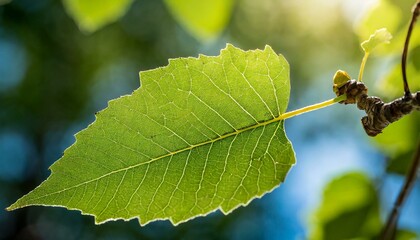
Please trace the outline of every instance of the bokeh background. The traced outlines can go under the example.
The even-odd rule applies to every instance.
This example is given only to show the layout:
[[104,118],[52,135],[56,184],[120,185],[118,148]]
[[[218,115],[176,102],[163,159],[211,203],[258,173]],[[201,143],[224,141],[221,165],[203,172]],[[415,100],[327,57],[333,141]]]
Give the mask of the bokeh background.
[[[79,13],[72,0],[16,0],[10,1],[0,0],[0,239],[308,239],[339,239],[353,237],[371,238],[377,233],[387,216],[403,181],[413,150],[420,138],[420,117],[417,112],[393,125],[380,136],[374,139],[366,136],[360,124],[362,113],[353,106],[337,105],[287,120],[286,131],[295,148],[297,162],[282,185],[261,199],[257,199],[227,216],[217,212],[174,227],[167,221],[154,222],[142,227],[134,220],[127,222],[119,221],[96,225],[92,217],[61,208],[43,207],[30,207],[7,213],[5,208],[45,180],[50,173],[48,169],[75,140],[73,135],[94,121],[94,113],[106,107],[108,100],[130,93],[141,85],[137,72],[167,65],[169,58],[195,56],[199,54],[218,55],[228,42],[243,49],[263,48],[267,43],[277,52],[283,54],[290,63],[292,91],[289,110],[333,98],[332,77],[337,69],[344,69],[356,78],[363,53],[358,45],[377,29],[385,26],[394,36],[392,43],[382,47],[368,61],[364,78],[372,93],[390,100],[403,95],[399,62],[413,0],[357,0],[351,1],[305,0],[251,0],[205,1],[143,0],[123,1],[128,5],[119,14],[102,25],[88,20],[80,20]],[[417,183],[403,210],[399,226],[399,239],[415,239],[420,236],[420,187]],[[415,29],[411,45],[408,72],[411,90],[420,90],[420,29]],[[92,1],[91,12],[104,10],[109,1]],[[219,4],[216,13],[200,12],[211,8],[213,4]]]

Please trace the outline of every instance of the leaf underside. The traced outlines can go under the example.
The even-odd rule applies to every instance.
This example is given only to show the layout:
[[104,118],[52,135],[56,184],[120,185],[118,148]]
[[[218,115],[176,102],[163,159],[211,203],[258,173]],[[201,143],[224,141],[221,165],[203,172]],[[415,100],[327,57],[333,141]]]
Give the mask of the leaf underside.
[[227,214],[239,206],[248,204],[251,200],[272,190],[281,183],[295,161],[294,151],[284,132],[283,121],[278,118],[286,109],[290,92],[288,63],[283,56],[276,54],[268,45],[264,50],[244,51],[229,45],[216,57],[183,58],[169,60],[169,66],[139,73],[143,85],[132,94],[110,101],[108,108],[98,113],[94,123],[76,135],[76,143],[66,150],[63,157],[50,167],[52,173],[47,180],[8,208],[10,210],[32,205],[62,206],[66,208],[79,210],[84,214],[93,215],[97,224],[112,220],[138,218],[141,225],[160,219],[168,219],[175,225],[195,217],[205,215],[218,209]]

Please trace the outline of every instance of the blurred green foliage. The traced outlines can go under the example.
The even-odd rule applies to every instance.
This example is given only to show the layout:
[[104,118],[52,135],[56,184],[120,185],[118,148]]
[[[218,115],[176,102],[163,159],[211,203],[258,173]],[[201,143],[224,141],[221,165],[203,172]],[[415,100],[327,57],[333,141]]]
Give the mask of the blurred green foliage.
[[353,172],[339,177],[331,181],[325,188],[322,203],[314,215],[313,219],[315,226],[310,238],[315,239],[333,240],[340,239],[369,239],[373,237],[379,232],[381,225],[379,215],[379,205],[378,196],[374,187],[368,177],[361,173]]
[[[390,54],[395,54],[400,55],[404,43],[409,21],[411,18],[411,11],[414,1],[384,0],[379,0],[374,7],[369,10],[364,16],[362,20],[357,24],[356,31],[360,40],[367,39],[371,33],[377,29],[383,28],[387,28],[388,30],[394,37],[389,46],[385,46],[380,48],[379,54],[389,55]],[[411,50],[420,44],[420,34],[413,34],[410,45]]]
[[207,1],[185,0],[164,0],[169,10],[182,26],[198,39],[205,41],[213,39],[218,36],[226,27],[231,17],[234,5],[236,1],[234,0],[215,0]]
[[130,6],[133,0],[88,0],[90,1],[82,0],[63,0],[63,3],[66,8],[69,15],[73,17],[76,22],[81,30],[87,32],[93,32],[107,24],[114,22],[124,15]]
[[0,5],[6,4],[11,2],[11,0],[0,0]]
[[382,134],[375,138],[375,142],[377,146],[381,151],[381,152],[387,156],[389,162],[387,166],[387,170],[392,173],[396,173],[404,175],[406,174],[411,164],[415,148],[417,147],[417,144],[420,139],[420,117],[417,112],[410,115],[403,118],[387,127]]
[[[200,40],[205,41],[216,38],[226,27],[231,17],[234,5],[236,0],[218,0],[206,1],[184,0],[165,0],[166,6],[176,20],[193,36]],[[62,0],[65,7],[68,13],[75,21],[79,27],[84,32],[91,33],[123,17],[131,5],[133,0],[92,0],[88,1],[82,0]]]
[[[382,223],[379,210],[380,206],[379,195],[373,182],[363,172],[349,172],[334,179],[325,186],[322,202],[317,210],[312,216],[311,220],[313,221],[312,230],[310,234],[310,239],[316,240],[321,239],[326,240],[349,239],[377,239],[380,234]],[[417,235],[411,231],[405,230],[397,230],[396,239],[401,240],[413,240],[417,239]]]

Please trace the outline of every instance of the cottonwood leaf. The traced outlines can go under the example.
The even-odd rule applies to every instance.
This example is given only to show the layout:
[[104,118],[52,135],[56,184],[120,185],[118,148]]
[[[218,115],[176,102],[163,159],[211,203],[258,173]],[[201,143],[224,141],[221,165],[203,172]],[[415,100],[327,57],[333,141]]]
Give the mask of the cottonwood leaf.
[[63,3],[69,15],[74,19],[81,30],[89,33],[97,30],[104,26],[117,20],[125,14],[132,2],[132,0],[63,0]]
[[385,27],[381,29],[377,30],[371,35],[370,35],[369,39],[361,43],[361,46],[363,50],[367,53],[369,53],[379,45],[385,43],[389,43],[392,38],[392,36]]
[[137,218],[142,225],[154,220],[168,219],[174,224],[221,209],[222,213],[227,213],[272,190],[280,184],[295,161],[294,152],[286,136],[280,115],[285,112],[290,94],[289,69],[287,61],[267,46],[264,50],[244,51],[229,45],[216,57],[200,56],[196,58],[171,59],[168,66],[140,73],[142,87],[131,94],[109,102],[109,107],[98,113],[94,123],[76,135],[76,143],[65,151],[64,156],[50,167],[52,174],[41,185],[9,207],[10,210],[32,205],[60,206],[79,210],[84,214],[93,215],[97,224],[112,220]]
[[207,1],[185,0],[165,0],[166,5],[176,20],[191,34],[198,39],[203,40],[207,40],[216,37],[224,30],[230,19],[235,1],[236,0],[217,0]]

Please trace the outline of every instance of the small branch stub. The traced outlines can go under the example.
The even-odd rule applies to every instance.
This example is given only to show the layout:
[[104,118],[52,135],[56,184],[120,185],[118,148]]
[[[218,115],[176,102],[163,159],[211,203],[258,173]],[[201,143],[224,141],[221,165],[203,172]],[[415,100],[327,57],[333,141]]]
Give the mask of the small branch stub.
[[362,118],[361,121],[366,133],[370,136],[375,136],[380,133],[391,123],[396,121],[415,110],[420,111],[420,92],[404,96],[388,103],[383,102],[379,97],[371,96],[367,96],[368,90],[364,83],[356,80],[350,80],[337,89],[336,95],[339,96],[345,94],[347,95],[347,100],[339,102],[345,104],[356,104],[359,109],[365,111],[367,115]]

